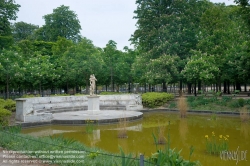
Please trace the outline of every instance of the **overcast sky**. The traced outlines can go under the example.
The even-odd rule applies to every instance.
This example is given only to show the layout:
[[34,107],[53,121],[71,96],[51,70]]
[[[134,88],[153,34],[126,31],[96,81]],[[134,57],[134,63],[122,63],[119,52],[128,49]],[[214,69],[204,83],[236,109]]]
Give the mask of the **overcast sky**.
[[[62,5],[69,6],[71,10],[75,12],[78,16],[81,26],[81,35],[93,41],[93,43],[95,46],[103,48],[107,44],[109,40],[114,40],[117,44],[117,49],[122,50],[124,46],[128,46],[132,48],[130,45],[129,39],[135,30],[136,19],[133,19],[134,13],[133,13],[136,8],[135,0],[16,0],[16,3],[21,5],[17,14],[18,16],[16,22],[24,21],[24,22],[33,24],[41,26],[44,25],[44,20],[42,17],[47,14],[51,14],[54,9]],[[233,0],[212,0],[212,2],[225,2],[225,4],[233,4]]]

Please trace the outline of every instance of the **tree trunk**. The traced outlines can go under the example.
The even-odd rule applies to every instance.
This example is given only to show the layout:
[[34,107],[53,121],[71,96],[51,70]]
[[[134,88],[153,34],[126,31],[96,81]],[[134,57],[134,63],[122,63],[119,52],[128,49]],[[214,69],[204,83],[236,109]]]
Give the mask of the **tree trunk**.
[[218,83],[218,89],[221,93],[221,78],[219,76]]
[[163,81],[162,86],[162,91],[165,92],[166,92],[166,81]]
[[244,87],[244,91],[247,92],[247,84],[245,82]]
[[236,82],[236,90],[240,90],[241,92],[241,86],[239,82]]
[[144,90],[145,94],[147,92],[146,88],[147,90],[147,86],[145,82],[144,86]]
[[180,80],[179,90],[182,91],[183,82],[184,81]]
[[191,94],[191,90],[192,84],[188,83],[187,82],[188,90],[188,94]]
[[226,94],[227,92],[227,84],[226,80],[224,80],[224,84],[223,93]]
[[9,78],[8,77],[9,75],[7,73],[6,80],[6,98],[9,99]]
[[151,92],[151,84],[149,84],[149,86],[148,89],[149,87],[148,91]]
[[39,86],[39,90],[40,96],[41,94],[43,98],[42,88],[41,83],[40,81]]
[[196,89],[196,82],[195,80],[194,89],[194,95],[197,96]]
[[198,91],[202,90],[201,89],[201,81],[199,79],[198,84]]

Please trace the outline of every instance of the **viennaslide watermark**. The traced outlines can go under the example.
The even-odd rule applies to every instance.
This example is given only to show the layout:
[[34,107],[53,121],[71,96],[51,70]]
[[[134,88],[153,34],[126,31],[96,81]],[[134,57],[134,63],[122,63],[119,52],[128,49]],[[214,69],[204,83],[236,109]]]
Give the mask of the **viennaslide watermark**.
[[220,154],[220,158],[223,160],[234,160],[236,161],[236,165],[237,165],[239,161],[247,161],[246,154],[247,156],[247,150],[239,150],[239,145],[236,150],[232,151],[224,150],[226,151],[221,151]]

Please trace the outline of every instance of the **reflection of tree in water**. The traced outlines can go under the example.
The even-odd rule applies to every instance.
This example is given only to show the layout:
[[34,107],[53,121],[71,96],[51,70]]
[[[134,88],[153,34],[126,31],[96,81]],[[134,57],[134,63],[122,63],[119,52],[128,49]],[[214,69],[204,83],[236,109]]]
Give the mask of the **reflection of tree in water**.
[[246,140],[247,138],[248,140],[250,127],[249,123],[241,123],[240,132],[241,136],[244,136]]
[[185,144],[186,138],[186,136],[188,132],[188,126],[187,119],[185,118],[180,118],[179,125],[179,129],[180,139],[182,140],[183,144]]
[[95,147],[97,142],[101,141],[100,140],[100,130],[93,130],[93,133],[92,134],[88,134],[88,139],[90,143],[91,148],[92,147]]

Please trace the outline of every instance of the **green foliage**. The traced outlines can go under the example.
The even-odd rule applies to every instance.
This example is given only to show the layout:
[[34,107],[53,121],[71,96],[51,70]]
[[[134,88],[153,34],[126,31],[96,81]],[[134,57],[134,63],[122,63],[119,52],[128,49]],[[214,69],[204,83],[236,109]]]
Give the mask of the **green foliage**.
[[16,102],[10,99],[7,99],[4,104],[4,108],[12,112],[15,112],[16,110]]
[[45,24],[38,32],[39,39],[41,39],[47,41],[56,41],[58,37],[58,36],[63,37],[69,40],[76,42],[79,40],[79,35],[81,28],[80,22],[77,17],[77,13],[76,15],[75,12],[70,10],[68,6],[61,5],[61,6],[53,10],[53,13],[42,16],[45,20]]
[[189,82],[196,83],[199,79],[201,82],[201,80],[206,82],[213,81],[216,77],[219,71],[219,69],[216,65],[215,57],[213,55],[209,55],[205,54],[200,51],[191,50],[192,55],[191,57],[188,61],[181,73],[182,73],[183,77],[187,79]]
[[5,131],[6,131],[17,134],[17,133],[21,133],[22,128],[21,125],[18,125],[14,126],[9,126],[5,127]]
[[240,106],[239,107],[239,102],[237,100],[233,100],[229,105],[230,107],[235,108],[239,108]]
[[239,98],[238,101],[238,103],[240,107],[244,107],[245,103],[245,100],[243,98]]
[[3,126],[7,126],[9,123],[9,117],[11,116],[11,112],[3,108],[0,108],[0,125]]
[[[135,166],[139,164],[136,164],[135,159],[132,159],[132,154],[131,153],[127,155],[126,156],[122,148],[122,147],[119,146],[120,151],[121,155],[121,159],[122,161],[121,162],[121,166],[130,166],[134,165]],[[120,163],[119,165],[116,161],[116,164],[117,166],[120,165]]]
[[37,25],[35,25],[23,22],[22,20],[21,22],[17,22],[13,24],[13,36],[15,41],[18,42],[22,40],[33,39],[34,39],[35,30],[36,30],[40,27]]
[[89,133],[87,134],[92,133],[93,133],[93,132],[96,128],[95,121],[93,120],[85,120],[86,127],[85,128],[86,133]]
[[169,108],[176,108],[177,106],[176,102],[172,102],[169,104]]
[[120,95],[125,93],[115,92],[110,92],[106,91],[108,92],[105,91],[103,92],[101,92],[100,95]]
[[18,12],[18,8],[21,6],[17,4],[16,5],[14,0],[1,0],[0,3],[1,10],[0,25],[0,50],[4,48],[7,48],[11,46],[13,39],[11,29],[11,25],[10,20],[16,20],[17,16],[16,13]]
[[[98,166],[105,165],[114,165],[115,162],[120,164],[121,158],[119,157],[112,157],[113,154],[104,151],[99,149],[94,148],[90,148],[86,146],[79,142],[75,141],[71,139],[67,139],[61,136],[53,137],[35,137],[19,133],[11,132],[7,130],[2,130],[0,127],[0,147],[6,148],[10,150],[21,151],[29,151],[34,152],[25,155],[32,156],[40,158],[39,159],[48,161],[52,164],[55,164],[67,166],[71,166],[76,165],[76,166],[87,165],[94,165]],[[61,163],[53,163],[55,160],[55,158],[47,158],[42,155],[48,155],[48,153],[44,154],[42,153],[38,154],[37,151],[54,151],[73,152],[71,153],[63,154],[59,154],[64,157],[68,160],[67,156],[72,155],[76,156],[76,159],[71,159],[73,163],[67,163],[69,164]],[[79,163],[77,162],[82,159],[83,159],[84,163]],[[80,153],[74,153],[74,151],[81,152]]]
[[153,108],[164,105],[166,102],[174,98],[175,97],[171,94],[167,93],[165,93],[150,92],[142,94],[142,102],[143,106],[151,108]]
[[210,137],[207,135],[205,135],[206,141],[206,151],[210,154],[219,155],[221,151],[227,151],[229,147],[229,139],[228,141],[229,135],[223,136],[224,135],[219,135],[219,137],[216,137],[214,132],[212,132],[212,136]]
[[[168,132],[168,135],[167,144],[163,150],[162,149],[158,149],[158,138],[153,134],[152,133],[156,147],[156,153],[154,153],[150,156],[149,161],[156,165],[163,166],[167,165],[184,166],[192,166],[199,165],[199,162],[197,161],[192,162],[190,159],[191,159],[191,155],[192,155],[194,151],[194,147],[192,146],[190,147],[189,160],[185,160],[181,155],[180,157],[181,150],[178,152],[175,151],[175,149],[170,149],[170,135]],[[170,130],[169,126],[168,125],[168,130]],[[170,121],[169,124],[170,126]]]

